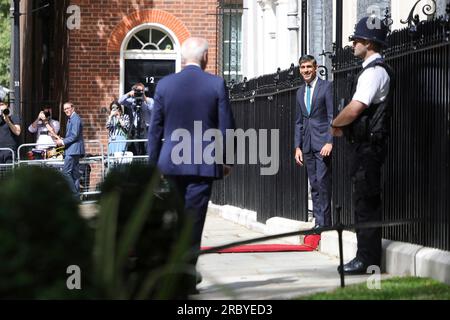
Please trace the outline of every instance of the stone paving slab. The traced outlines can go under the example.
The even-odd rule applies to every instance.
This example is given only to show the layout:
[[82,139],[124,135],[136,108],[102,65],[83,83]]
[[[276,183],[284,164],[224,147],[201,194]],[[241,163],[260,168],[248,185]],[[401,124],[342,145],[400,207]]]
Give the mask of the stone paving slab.
[[[311,252],[252,253],[210,254],[200,256],[197,267],[202,274],[203,280],[197,287],[199,294],[191,297],[192,299],[207,300],[231,300],[235,299],[250,300],[290,299],[302,295],[335,289],[340,286],[340,279],[337,269],[339,262],[337,258],[315,251]],[[247,229],[241,225],[224,219],[216,214],[209,212],[206,219],[202,242],[202,246],[210,246],[221,245],[231,242],[265,236],[263,234]],[[346,277],[346,284],[360,283],[368,280],[368,275]],[[289,242],[278,240],[271,240],[265,243],[285,244]],[[382,279],[389,276],[385,274]]]

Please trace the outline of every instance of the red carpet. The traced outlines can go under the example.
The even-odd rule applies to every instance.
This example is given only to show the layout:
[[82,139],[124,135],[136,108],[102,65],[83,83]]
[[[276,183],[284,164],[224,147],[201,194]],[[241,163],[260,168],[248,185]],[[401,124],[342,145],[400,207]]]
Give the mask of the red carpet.
[[[321,238],[320,235],[309,235],[304,237],[304,245],[297,245],[275,244],[269,244],[247,245],[239,246],[219,251],[219,253],[240,253],[263,252],[298,252],[302,251],[305,252],[312,251],[316,250],[319,244]],[[207,250],[213,247],[202,247],[201,250]]]

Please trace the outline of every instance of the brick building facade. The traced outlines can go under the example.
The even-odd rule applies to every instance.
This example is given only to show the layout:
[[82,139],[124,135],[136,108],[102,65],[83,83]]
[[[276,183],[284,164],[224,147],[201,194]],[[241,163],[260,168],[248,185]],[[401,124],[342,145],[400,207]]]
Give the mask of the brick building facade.
[[[44,105],[51,105],[55,119],[62,121],[60,134],[64,136],[67,119],[62,110],[62,106],[65,101],[73,102],[84,123],[83,131],[87,155],[105,155],[108,143],[108,133],[105,127],[111,101],[131,89],[132,83],[141,82],[148,87],[148,95],[152,96],[158,80],[166,74],[180,71],[182,67],[180,48],[182,43],[190,36],[203,36],[209,41],[209,60],[207,71],[214,74],[220,74],[220,63],[216,62],[221,57],[217,50],[217,44],[221,39],[220,18],[217,14],[219,5],[229,2],[242,3],[242,0],[28,0],[21,0],[21,12],[32,13],[21,16],[21,74],[22,100],[20,106],[14,107],[21,115],[23,132],[20,143],[33,143],[36,138],[27,129]],[[92,165],[91,180],[91,188],[101,180],[102,167],[98,165]]]
[[[67,99],[74,102],[85,124],[84,135],[86,140],[101,140],[106,147],[107,137],[105,126],[109,103],[121,94],[130,90],[131,83],[135,81],[144,82],[152,90],[155,82],[166,72],[173,71],[167,69],[167,64],[176,71],[181,70],[180,44],[190,36],[202,36],[208,39],[210,46],[209,55],[210,61],[206,70],[214,74],[216,70],[216,15],[217,0],[148,0],[132,1],[124,0],[110,1],[88,0],[72,0],[69,5],[79,6],[81,20],[79,29],[68,30],[68,92]],[[149,43],[144,49],[133,46],[132,41],[145,44],[147,34],[156,39],[148,39]],[[155,48],[152,43],[157,44],[164,36],[168,48]],[[98,154],[99,150],[91,150],[87,152]],[[136,80],[127,83],[126,77]],[[129,57],[132,63],[127,64]]]

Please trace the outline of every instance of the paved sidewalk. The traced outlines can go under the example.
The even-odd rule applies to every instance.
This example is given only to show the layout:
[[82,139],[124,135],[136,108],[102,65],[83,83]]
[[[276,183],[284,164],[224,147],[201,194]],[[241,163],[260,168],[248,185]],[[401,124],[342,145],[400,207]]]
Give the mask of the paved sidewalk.
[[[201,300],[237,299],[248,300],[287,299],[316,292],[331,290],[340,286],[340,278],[336,269],[339,263],[339,259],[315,252],[260,253],[213,254],[203,255],[199,258],[197,267],[203,276],[203,280],[197,287],[200,293],[190,298]],[[227,220],[209,211],[206,221],[202,242],[202,246],[214,246],[264,236],[264,235]],[[349,276],[345,278],[347,284],[365,282],[370,275],[361,276]],[[283,239],[269,241],[271,243],[285,244]],[[383,279],[389,275],[383,275]]]
[[[199,294],[190,297],[195,300],[231,300],[235,299],[250,300],[290,299],[302,295],[331,290],[340,286],[340,277],[336,270],[339,263],[337,258],[316,251],[310,252],[263,253],[209,254],[200,256],[197,267],[202,274],[203,280],[197,287]],[[227,220],[210,210],[208,213],[203,234],[202,246],[215,246],[264,236],[264,234],[250,230],[243,226]],[[95,215],[98,211],[98,204],[84,204],[82,208],[82,215],[87,218]],[[346,285],[356,283],[364,282],[368,279],[369,275],[349,276],[345,277]],[[281,239],[275,239],[264,243],[288,244],[290,243]],[[382,280],[390,276],[383,274]]]

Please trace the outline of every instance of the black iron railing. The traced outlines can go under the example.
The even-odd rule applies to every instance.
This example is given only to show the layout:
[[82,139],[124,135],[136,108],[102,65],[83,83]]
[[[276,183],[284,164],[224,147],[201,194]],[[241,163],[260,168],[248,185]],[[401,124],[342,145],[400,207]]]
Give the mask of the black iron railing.
[[[446,250],[450,250],[450,224],[447,219],[450,215],[450,40],[450,5],[446,16],[424,22],[412,21],[405,29],[393,32],[388,39],[390,47],[385,53],[386,59],[396,72],[396,88],[394,99],[392,122],[392,131],[382,178],[383,187],[384,221],[408,219],[423,219],[424,223],[391,227],[383,229],[383,237]],[[264,222],[271,217],[277,216],[300,220],[307,220],[307,191],[306,170],[295,166],[293,145],[296,89],[302,84],[297,68],[286,70],[233,85],[230,91],[232,104],[238,127],[245,129],[251,128],[280,129],[280,170],[276,176],[262,177],[257,166],[236,166],[232,176],[217,184],[213,197],[213,202],[232,205],[258,211],[258,221]],[[335,139],[333,159],[333,207],[339,204],[342,208],[341,222],[352,225],[351,184],[346,163],[347,146],[343,139]],[[335,114],[345,105],[344,99],[349,97],[348,83],[360,69],[360,63],[353,55],[351,48],[338,48],[332,55],[333,65],[335,104]],[[428,222],[437,220],[444,223]],[[336,212],[332,218],[336,222]]]

